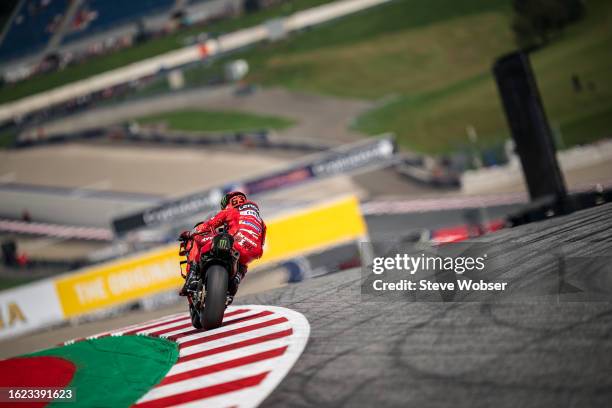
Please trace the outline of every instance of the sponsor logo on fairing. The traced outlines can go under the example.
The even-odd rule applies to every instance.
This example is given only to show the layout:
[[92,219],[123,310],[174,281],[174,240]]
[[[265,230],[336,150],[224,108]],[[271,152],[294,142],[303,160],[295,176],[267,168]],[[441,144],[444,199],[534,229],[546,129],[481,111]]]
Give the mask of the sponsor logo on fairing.
[[240,211],[240,215],[245,216],[251,216],[257,219],[257,220],[261,220],[261,218],[258,211],[250,210],[243,210],[245,211]]
[[256,205],[251,203],[246,203],[248,204],[244,204],[237,207],[239,211],[251,209],[257,211],[259,211],[259,209]]
[[239,244],[243,245],[243,243],[239,241],[245,241],[252,245],[253,246],[257,246],[257,243],[248,238],[242,233],[244,231],[241,231],[237,233],[235,237]]
[[254,231],[246,229],[242,229],[239,231],[248,233],[254,238],[259,240],[261,235]]
[[225,250],[229,249],[229,240],[225,239],[220,239],[218,242],[218,247],[219,249],[223,249]]
[[[257,231],[260,232],[262,231],[261,226],[253,222],[246,220],[240,220],[239,223],[240,224],[251,226],[253,228]],[[251,230],[250,232],[252,232]]]

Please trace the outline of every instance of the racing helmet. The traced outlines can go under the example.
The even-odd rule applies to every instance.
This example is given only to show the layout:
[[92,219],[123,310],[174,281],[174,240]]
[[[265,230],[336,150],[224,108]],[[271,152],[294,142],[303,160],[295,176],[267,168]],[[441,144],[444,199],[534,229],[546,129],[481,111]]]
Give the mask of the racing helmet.
[[226,194],[224,196],[221,200],[220,205],[222,210],[226,208],[229,204],[230,206],[235,207],[244,203],[248,200],[246,194],[240,191],[234,191]]

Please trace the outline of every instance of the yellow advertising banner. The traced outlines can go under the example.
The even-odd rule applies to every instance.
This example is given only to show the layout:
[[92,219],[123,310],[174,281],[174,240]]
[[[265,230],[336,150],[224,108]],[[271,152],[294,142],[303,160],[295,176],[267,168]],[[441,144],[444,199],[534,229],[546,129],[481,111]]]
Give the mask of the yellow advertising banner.
[[125,303],[149,295],[178,287],[182,281],[179,272],[178,245],[170,245],[157,250],[126,259],[86,269],[78,273],[63,277],[56,280],[56,288],[65,317],[73,317],[99,309]]
[[[178,244],[172,244],[146,253],[93,267],[59,278],[55,282],[57,292],[64,315],[67,318],[118,305],[157,293],[178,288],[182,283],[179,270]],[[366,225],[360,212],[358,200],[353,197],[309,208],[269,221],[264,256],[250,265],[254,267],[276,262],[344,242],[360,239],[367,234]]]
[[343,242],[359,239],[366,236],[367,230],[365,222],[361,214],[358,201],[354,196],[331,203],[327,203],[278,218],[271,221],[268,225],[264,256],[251,264],[253,268],[263,264],[276,262],[306,253],[311,252]]

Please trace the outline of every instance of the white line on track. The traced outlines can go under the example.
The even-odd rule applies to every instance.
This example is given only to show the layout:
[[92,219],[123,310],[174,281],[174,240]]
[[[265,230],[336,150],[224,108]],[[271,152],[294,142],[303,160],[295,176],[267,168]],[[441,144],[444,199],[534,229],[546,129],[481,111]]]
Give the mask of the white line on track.
[[[159,336],[161,337],[168,338],[168,337],[192,331],[195,329],[191,324],[190,318],[189,321],[182,324],[187,324],[188,322],[189,326],[176,330],[164,333]],[[223,319],[223,324],[227,324],[230,322],[247,318],[251,316],[255,315],[260,312],[249,312],[247,309],[245,312],[235,315],[234,315],[227,319]],[[166,329],[174,327],[170,326],[171,327],[161,328],[161,327],[151,331],[149,334],[156,335],[156,333],[160,331],[160,329]]]
[[207,341],[209,337],[217,336],[222,334],[228,332],[243,328],[257,325],[257,324],[269,322],[273,320],[279,319],[279,316],[272,315],[268,315],[254,319],[245,321],[220,328],[210,332],[200,332],[189,335],[182,337],[180,337],[175,340],[179,345],[194,340],[198,340],[199,342],[203,342]]
[[240,349],[232,350],[217,354],[215,354],[184,362],[175,364],[172,368],[165,376],[169,376],[186,372],[204,367],[222,363],[242,357],[245,355],[251,355],[272,350],[279,347],[279,342],[268,342],[245,347]]
[[129,335],[143,335],[166,338],[175,341],[179,347],[179,358],[159,384],[141,397],[134,407],[161,407],[178,406],[189,408],[196,406],[254,408],[272,392],[287,374],[304,349],[309,335],[310,328],[304,316],[294,311],[280,307],[255,305],[228,308],[222,327],[208,331],[197,331],[192,327],[188,314],[181,313],[107,332],[91,337]]
[[248,332],[225,338],[220,339],[215,342],[196,344],[192,346],[181,348],[179,352],[179,358],[187,357],[197,353],[215,349],[215,348],[227,346],[251,339],[266,336],[275,333],[285,331],[291,328],[291,325],[287,322],[280,324],[266,327]]
[[142,398],[137,402],[140,403],[166,397],[191,391],[201,388],[203,385],[207,387],[213,386],[241,378],[252,376],[272,370],[276,359],[269,360],[260,362],[244,366],[195,377],[175,383],[157,387],[152,389]]
[[[175,408],[200,408],[204,407],[209,408],[226,408],[234,406],[228,403],[228,399],[239,402],[244,401],[248,401],[252,396],[253,390],[247,387],[246,389],[238,390],[228,394],[223,394],[215,397],[207,398],[204,403],[202,400],[197,400],[190,402],[172,406]],[[235,406],[244,406],[236,402]]]

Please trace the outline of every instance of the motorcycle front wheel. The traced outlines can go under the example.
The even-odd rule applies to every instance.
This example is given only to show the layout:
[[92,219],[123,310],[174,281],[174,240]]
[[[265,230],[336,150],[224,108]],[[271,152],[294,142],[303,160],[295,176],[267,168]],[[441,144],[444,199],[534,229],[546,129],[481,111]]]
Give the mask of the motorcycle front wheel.
[[225,310],[225,306],[228,287],[228,273],[225,268],[219,265],[213,265],[206,271],[206,295],[203,309],[200,313],[200,320],[201,326],[206,330],[214,329],[221,326]]

